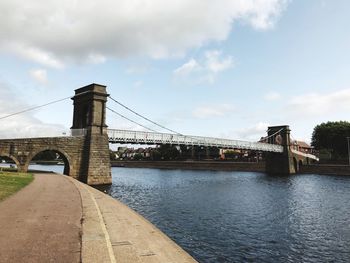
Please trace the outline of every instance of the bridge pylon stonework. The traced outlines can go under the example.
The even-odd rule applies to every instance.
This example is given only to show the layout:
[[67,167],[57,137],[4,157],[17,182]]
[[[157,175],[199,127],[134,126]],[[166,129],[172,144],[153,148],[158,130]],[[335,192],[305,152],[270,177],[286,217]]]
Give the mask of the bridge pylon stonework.
[[276,143],[283,146],[283,152],[281,153],[268,152],[266,156],[266,172],[270,174],[293,174],[296,172],[293,163],[293,158],[290,151],[290,142],[291,144],[290,135],[290,130],[288,125],[283,125],[281,126],[274,126],[268,127],[268,137],[269,142]]
[[106,91],[106,86],[96,84],[92,84],[75,90],[75,95],[72,99],[74,103],[72,132],[72,136],[37,138],[9,139],[0,140],[0,156],[6,156],[14,161],[21,172],[27,172],[30,163],[35,156],[39,153],[48,150],[56,152],[62,156],[65,167],[63,173],[91,185],[111,184],[111,170],[107,129],[105,122],[106,104],[108,95]]
[[318,160],[314,155],[304,153],[297,150],[293,149],[293,143],[290,137],[290,129],[288,125],[284,125],[280,126],[276,126],[268,127],[268,139],[270,143],[280,144],[283,148],[283,153],[268,152],[266,155],[266,172],[270,174],[294,174],[299,172],[302,165],[309,164],[311,160]]
[[71,99],[74,101],[73,124],[71,128],[72,132],[83,130],[85,134],[84,149],[81,159],[81,168],[79,180],[90,185],[111,184],[111,168],[109,150],[109,144],[107,132],[106,117],[106,104],[108,95],[106,91],[106,86],[96,84],[92,84],[75,90],[75,96]]

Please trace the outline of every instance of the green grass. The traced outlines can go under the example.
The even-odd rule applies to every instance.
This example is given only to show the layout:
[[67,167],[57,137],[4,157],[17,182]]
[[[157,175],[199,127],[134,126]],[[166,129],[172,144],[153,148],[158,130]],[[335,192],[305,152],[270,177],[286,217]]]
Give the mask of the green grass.
[[6,198],[11,195],[30,183],[33,179],[33,175],[31,174],[24,173],[10,172],[0,172],[0,201]]

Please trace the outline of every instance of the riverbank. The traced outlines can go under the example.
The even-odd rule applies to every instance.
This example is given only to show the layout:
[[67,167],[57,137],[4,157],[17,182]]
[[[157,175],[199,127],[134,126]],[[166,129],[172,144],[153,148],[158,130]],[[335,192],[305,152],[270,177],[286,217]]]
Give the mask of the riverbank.
[[300,173],[305,174],[311,174],[330,175],[335,175],[350,176],[350,166],[348,165],[341,165],[323,164],[316,164],[312,165],[305,165],[301,166],[300,171]]
[[[140,168],[172,169],[195,170],[202,170],[225,171],[237,171],[260,172],[266,172],[265,162],[235,162],[213,161],[112,161],[111,163],[112,167]],[[304,174],[336,175],[350,176],[350,166],[348,165],[317,164],[310,165],[305,165],[301,166],[299,173]]]
[[147,168],[170,169],[174,169],[197,170],[204,170],[227,171],[244,171],[261,172],[265,172],[265,163],[263,162],[255,163],[257,162],[234,162],[212,161],[112,161],[111,163],[112,167],[140,168]]
[[191,263],[196,262],[192,257],[151,223],[133,210],[110,196],[78,181],[69,177],[65,177],[73,183],[77,188],[81,195],[83,209],[82,240],[82,262],[120,262],[124,263],[151,262],[174,262]]
[[126,263],[149,262],[196,262],[192,257],[148,221],[131,209],[109,196],[87,185],[67,176],[52,174],[35,174],[33,183],[29,185],[19,192],[0,203],[0,249],[1,259],[5,262],[50,262],[54,261],[65,262],[122,262]]

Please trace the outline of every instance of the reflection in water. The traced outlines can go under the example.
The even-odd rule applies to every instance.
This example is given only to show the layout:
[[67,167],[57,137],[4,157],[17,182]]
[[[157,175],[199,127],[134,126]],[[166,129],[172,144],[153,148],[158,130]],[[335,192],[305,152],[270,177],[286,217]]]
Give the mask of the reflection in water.
[[238,172],[195,171],[144,169],[112,168],[113,184],[108,191],[112,196],[122,201],[143,215],[184,248],[200,262],[321,262],[350,262],[350,177],[307,175],[299,175],[280,177],[273,177],[260,173]]

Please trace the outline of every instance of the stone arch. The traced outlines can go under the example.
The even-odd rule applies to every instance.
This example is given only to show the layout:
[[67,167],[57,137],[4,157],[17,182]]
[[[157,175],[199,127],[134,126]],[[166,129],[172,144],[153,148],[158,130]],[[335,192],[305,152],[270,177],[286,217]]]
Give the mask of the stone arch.
[[73,164],[72,160],[68,154],[63,150],[59,148],[53,147],[41,147],[43,148],[36,149],[32,152],[30,154],[27,158],[27,160],[24,166],[26,171],[27,171],[31,161],[36,155],[44,151],[52,151],[60,154],[63,159],[64,165],[64,170],[63,174],[68,175],[69,175],[73,168]]
[[12,155],[7,153],[1,152],[0,151],[0,156],[6,157],[9,158],[14,161],[16,165],[18,170],[22,169],[21,168],[21,165],[18,159]]
[[298,167],[298,163],[296,157],[293,157],[293,163],[295,172],[296,174],[299,170]]

